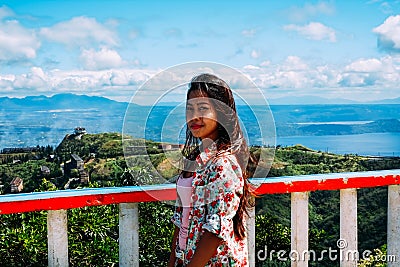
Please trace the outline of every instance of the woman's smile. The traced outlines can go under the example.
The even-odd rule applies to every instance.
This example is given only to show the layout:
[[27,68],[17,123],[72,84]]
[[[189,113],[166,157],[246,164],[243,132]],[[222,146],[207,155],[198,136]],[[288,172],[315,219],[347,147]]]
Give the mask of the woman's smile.
[[194,94],[190,94],[187,102],[186,109],[186,115],[187,125],[193,136],[202,139],[209,138],[207,139],[216,140],[218,137],[218,132],[217,128],[218,124],[217,119],[217,113],[214,107],[213,102],[211,102],[209,98],[205,97],[199,97]]
[[200,124],[196,124],[194,123],[190,125],[190,129],[193,130],[197,130],[201,128],[202,127],[204,126]]

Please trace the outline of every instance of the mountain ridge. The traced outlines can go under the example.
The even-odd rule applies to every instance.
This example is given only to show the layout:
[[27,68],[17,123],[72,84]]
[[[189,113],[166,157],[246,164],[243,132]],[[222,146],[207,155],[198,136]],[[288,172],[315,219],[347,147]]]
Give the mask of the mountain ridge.
[[56,94],[52,96],[46,96],[42,95],[36,96],[28,96],[21,98],[0,97],[0,106],[4,107],[17,109],[18,108],[41,109],[45,108],[46,109],[83,108],[101,108],[113,106],[111,107],[116,108],[126,108],[128,104],[127,102],[120,102],[106,98],[107,97],[96,96],[80,95],[69,93],[64,93],[60,94]]
[[[17,106],[26,105],[35,106],[34,103],[38,103],[41,101],[46,104],[48,104],[56,101],[63,102],[67,102],[79,101],[83,104],[88,104],[88,102],[94,102],[98,104],[127,105],[141,105],[133,103],[116,101],[106,97],[100,96],[93,96],[68,93],[61,93],[59,94],[55,94],[51,96],[40,95],[34,96],[26,96],[22,98],[4,97],[0,97],[0,104],[7,104],[13,106]],[[316,105],[320,104],[325,105],[336,104],[340,105],[353,104],[400,104],[400,97],[396,98],[373,101],[362,102],[339,98],[329,99],[329,98],[310,96],[299,96],[295,97],[290,97],[272,98],[267,100],[270,105]],[[157,105],[170,106],[174,106],[180,104],[180,102],[162,102]]]

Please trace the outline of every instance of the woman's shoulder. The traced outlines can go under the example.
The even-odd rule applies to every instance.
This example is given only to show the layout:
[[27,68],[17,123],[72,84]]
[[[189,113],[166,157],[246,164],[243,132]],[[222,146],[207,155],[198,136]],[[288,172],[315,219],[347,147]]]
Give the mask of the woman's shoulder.
[[225,152],[218,154],[212,161],[212,165],[217,166],[221,166],[233,168],[235,170],[239,168],[240,170],[240,168],[236,155],[229,152]]
[[237,162],[236,153],[232,153],[231,151],[227,150],[222,150],[217,153],[214,158],[214,161],[220,161],[229,160]]
[[237,160],[236,156],[228,152],[227,154],[216,156],[209,168],[210,172],[210,182],[217,181],[221,181],[226,182],[230,179],[230,185],[232,182],[240,188],[243,186],[243,175],[242,170]]

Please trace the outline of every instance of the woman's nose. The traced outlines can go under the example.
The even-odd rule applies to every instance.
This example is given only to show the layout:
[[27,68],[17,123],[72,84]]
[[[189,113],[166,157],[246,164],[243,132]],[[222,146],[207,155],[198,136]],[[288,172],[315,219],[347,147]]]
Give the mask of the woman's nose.
[[195,109],[191,110],[191,111],[187,113],[187,121],[197,120],[202,118],[202,116],[201,112]]

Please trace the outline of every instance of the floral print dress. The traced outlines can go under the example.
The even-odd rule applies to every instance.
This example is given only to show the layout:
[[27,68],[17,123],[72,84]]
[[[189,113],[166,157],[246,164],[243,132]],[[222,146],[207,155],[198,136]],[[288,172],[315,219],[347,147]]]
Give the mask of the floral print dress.
[[[214,234],[222,240],[216,252],[205,266],[248,266],[248,259],[247,242],[246,237],[242,240],[236,237],[234,233],[233,219],[239,206],[240,198],[243,193],[244,182],[241,169],[235,156],[229,153],[217,154],[216,144],[213,145],[201,152],[197,158],[198,167],[193,175],[192,186],[191,208],[189,215],[188,236],[185,250],[180,250],[178,243],[177,246],[177,251],[185,256],[182,259],[184,265],[188,264],[192,258],[195,252],[199,241],[204,231],[208,231]],[[182,220],[182,206],[178,195],[177,203],[172,220],[175,225],[180,228]]]

